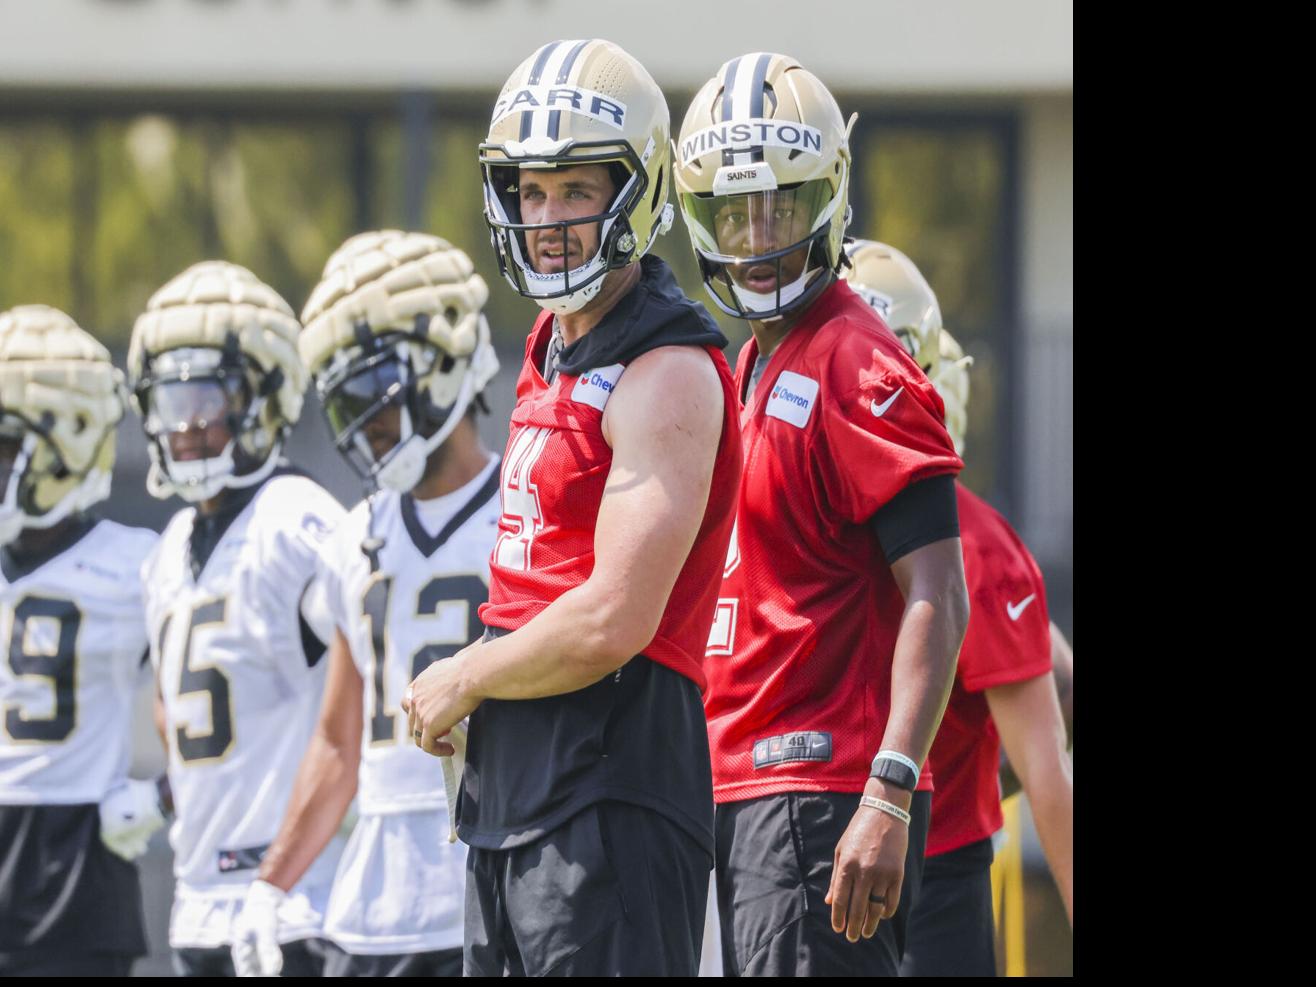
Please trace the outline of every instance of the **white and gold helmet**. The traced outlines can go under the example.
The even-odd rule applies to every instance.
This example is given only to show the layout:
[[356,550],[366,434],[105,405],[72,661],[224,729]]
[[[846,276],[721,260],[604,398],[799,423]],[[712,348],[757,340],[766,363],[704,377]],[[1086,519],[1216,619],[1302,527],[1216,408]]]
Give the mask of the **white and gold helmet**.
[[44,305],[26,305],[0,313],[0,544],[9,544],[25,528],[48,528],[109,496],[115,453],[115,428],[125,410],[125,391],[122,373],[112,365],[109,351],[61,311]]
[[939,360],[942,319],[937,298],[920,271],[904,253],[884,243],[867,240],[857,240],[846,247],[850,266],[843,268],[841,276],[849,281],[850,285],[879,315],[900,340],[913,359],[930,377]]
[[[500,92],[480,155],[484,178],[484,211],[502,274],[518,292],[559,315],[577,311],[600,291],[605,274],[638,260],[670,226],[674,212],[667,201],[670,182],[670,116],[664,96],[647,71],[630,54],[606,40],[555,41],[543,46],[518,66]],[[559,222],[528,224],[521,219],[520,170],[562,168],[586,164],[608,165],[615,191],[610,207],[598,214]],[[598,250],[575,269],[544,275],[535,270],[526,243],[526,231],[560,229],[565,242],[569,227],[600,223]]]
[[[313,377],[339,452],[368,483],[405,493],[421,482],[429,455],[443,444],[496,373],[499,366],[482,309],[489,291],[466,253],[434,235],[387,230],[359,234],[346,241],[330,258],[301,315],[305,327],[298,342],[302,360]],[[400,437],[391,450],[376,458],[363,427],[382,410],[393,405],[399,409]]]
[[967,429],[967,407],[969,396],[969,381],[968,368],[973,364],[973,358],[964,354],[963,350],[950,333],[943,329],[940,334],[938,362],[929,373],[929,379],[942,398],[945,409],[945,425],[958,455],[963,456]]
[[224,261],[205,261],[188,268],[157,291],[135,323],[128,354],[134,407],[142,417],[152,463],[146,489],[160,499],[176,494],[192,502],[210,499],[226,488],[246,488],[261,482],[275,470],[285,437],[300,415],[307,377],[297,353],[298,322],[286,300],[247,269]]
[[679,200],[705,284],[719,307],[732,316],[766,321],[807,304],[829,284],[841,264],[843,235],[849,220],[848,191],[851,158],[849,135],[854,116],[847,125],[833,96],[817,78],[788,55],[755,52],[728,61],[697,93],[686,115],[676,146],[675,174]]

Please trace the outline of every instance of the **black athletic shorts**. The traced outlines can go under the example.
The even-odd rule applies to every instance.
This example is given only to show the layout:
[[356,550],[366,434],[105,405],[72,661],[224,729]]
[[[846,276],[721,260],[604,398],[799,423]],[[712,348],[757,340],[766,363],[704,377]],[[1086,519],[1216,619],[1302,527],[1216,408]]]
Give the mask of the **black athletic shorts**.
[[471,847],[467,859],[464,972],[466,976],[697,976],[712,859],[686,829],[658,812],[628,803],[605,801],[590,806],[533,843],[500,850]]
[[108,955],[131,960],[146,953],[142,897],[136,866],[113,854],[101,841],[99,811],[95,804],[76,805],[0,805],[0,976],[55,961],[65,964],[90,956],[103,963]]
[[902,976],[971,977],[995,977],[994,930],[990,870],[994,855],[990,838],[926,859],[919,901],[911,917],[905,954],[901,968]]
[[462,948],[405,954],[362,955],[336,951],[325,964],[324,977],[411,977],[445,978],[462,976]]
[[908,917],[917,900],[930,813],[931,793],[917,792],[912,800],[909,844],[900,904],[894,918],[881,922],[873,938],[852,943],[831,928],[831,907],[824,902],[831,880],[835,848],[859,805],[859,793],[790,793],[716,806],[717,882],[725,976],[898,976]]
[[[173,950],[173,964],[175,972],[179,977],[235,977],[230,945],[211,948],[177,948]],[[283,963],[281,977],[320,977],[325,975],[326,960],[337,949],[331,944],[314,938],[282,944]]]

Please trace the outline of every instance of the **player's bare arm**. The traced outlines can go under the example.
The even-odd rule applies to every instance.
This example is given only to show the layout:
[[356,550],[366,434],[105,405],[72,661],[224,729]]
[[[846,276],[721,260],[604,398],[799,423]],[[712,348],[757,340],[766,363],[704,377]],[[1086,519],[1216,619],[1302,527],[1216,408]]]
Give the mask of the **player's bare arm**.
[[[952,687],[958,653],[968,622],[969,606],[963,571],[962,547],[959,538],[940,540],[912,552],[892,564],[892,571],[906,603],[895,648],[892,672],[892,707],[881,749],[902,751],[922,765],[926,759]],[[881,919],[892,917],[899,905],[908,839],[907,825],[889,813],[861,806],[837,846],[827,902],[831,905],[833,929],[853,942],[873,936]],[[869,778],[864,793],[908,811],[913,794],[877,778]]]
[[[1072,750],[1074,735],[1073,690],[1074,661],[1072,649],[1063,632],[1055,623],[1051,622],[1049,626],[1053,679],[1066,734],[1066,750]],[[1002,800],[1021,791],[1021,782],[1010,760],[1007,750],[1003,746],[1000,755],[1000,779]]]
[[722,424],[721,394],[714,366],[702,349],[663,346],[635,359],[627,368],[606,408],[603,431],[614,452],[595,532],[595,564],[590,578],[561,596],[522,628],[495,640],[472,645],[449,660],[435,663],[415,680],[409,709],[412,733],[421,732],[418,744],[431,753],[449,753],[448,745],[434,743],[486,698],[520,700],[577,691],[614,671],[649,644],[657,630],[670,593],[694,543],[707,501]]
[[356,792],[362,732],[363,685],[342,632],[335,629],[328,656],[329,663],[324,697],[316,730],[305,752],[279,832],[262,861],[258,877],[286,892],[296,884],[336,833]]
[[1067,747],[1072,746],[1074,726],[1073,688],[1074,684],[1074,657],[1072,648],[1064,634],[1055,623],[1050,623],[1051,650],[1054,682],[1067,737]]
[[1003,747],[1027,795],[1042,847],[1064,903],[1072,928],[1073,922],[1073,790],[1072,763],[1067,750],[1064,724],[1053,678],[1042,676],[1022,682],[986,689],[986,700],[1001,737]]

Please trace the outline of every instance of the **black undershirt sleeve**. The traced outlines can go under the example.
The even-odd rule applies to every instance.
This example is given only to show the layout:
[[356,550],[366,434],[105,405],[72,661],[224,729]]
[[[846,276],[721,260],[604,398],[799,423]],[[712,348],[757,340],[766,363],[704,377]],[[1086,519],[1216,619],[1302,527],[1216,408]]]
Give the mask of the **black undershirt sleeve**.
[[882,548],[888,564],[894,564],[899,559],[924,546],[944,539],[956,537],[960,534],[954,476],[949,473],[914,482],[875,513],[870,522]]
[[321,641],[304,617],[299,615],[300,635],[303,649],[307,662],[307,666],[311,668],[315,667],[327,651],[327,645]]

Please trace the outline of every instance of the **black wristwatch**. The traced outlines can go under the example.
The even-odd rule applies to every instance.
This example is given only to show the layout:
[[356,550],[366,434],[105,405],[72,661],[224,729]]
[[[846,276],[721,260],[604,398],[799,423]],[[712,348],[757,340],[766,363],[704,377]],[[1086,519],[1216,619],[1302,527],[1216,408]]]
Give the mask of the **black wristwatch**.
[[904,790],[911,792],[915,791],[918,781],[918,775],[908,766],[888,757],[874,759],[870,773],[870,777],[882,780]]

